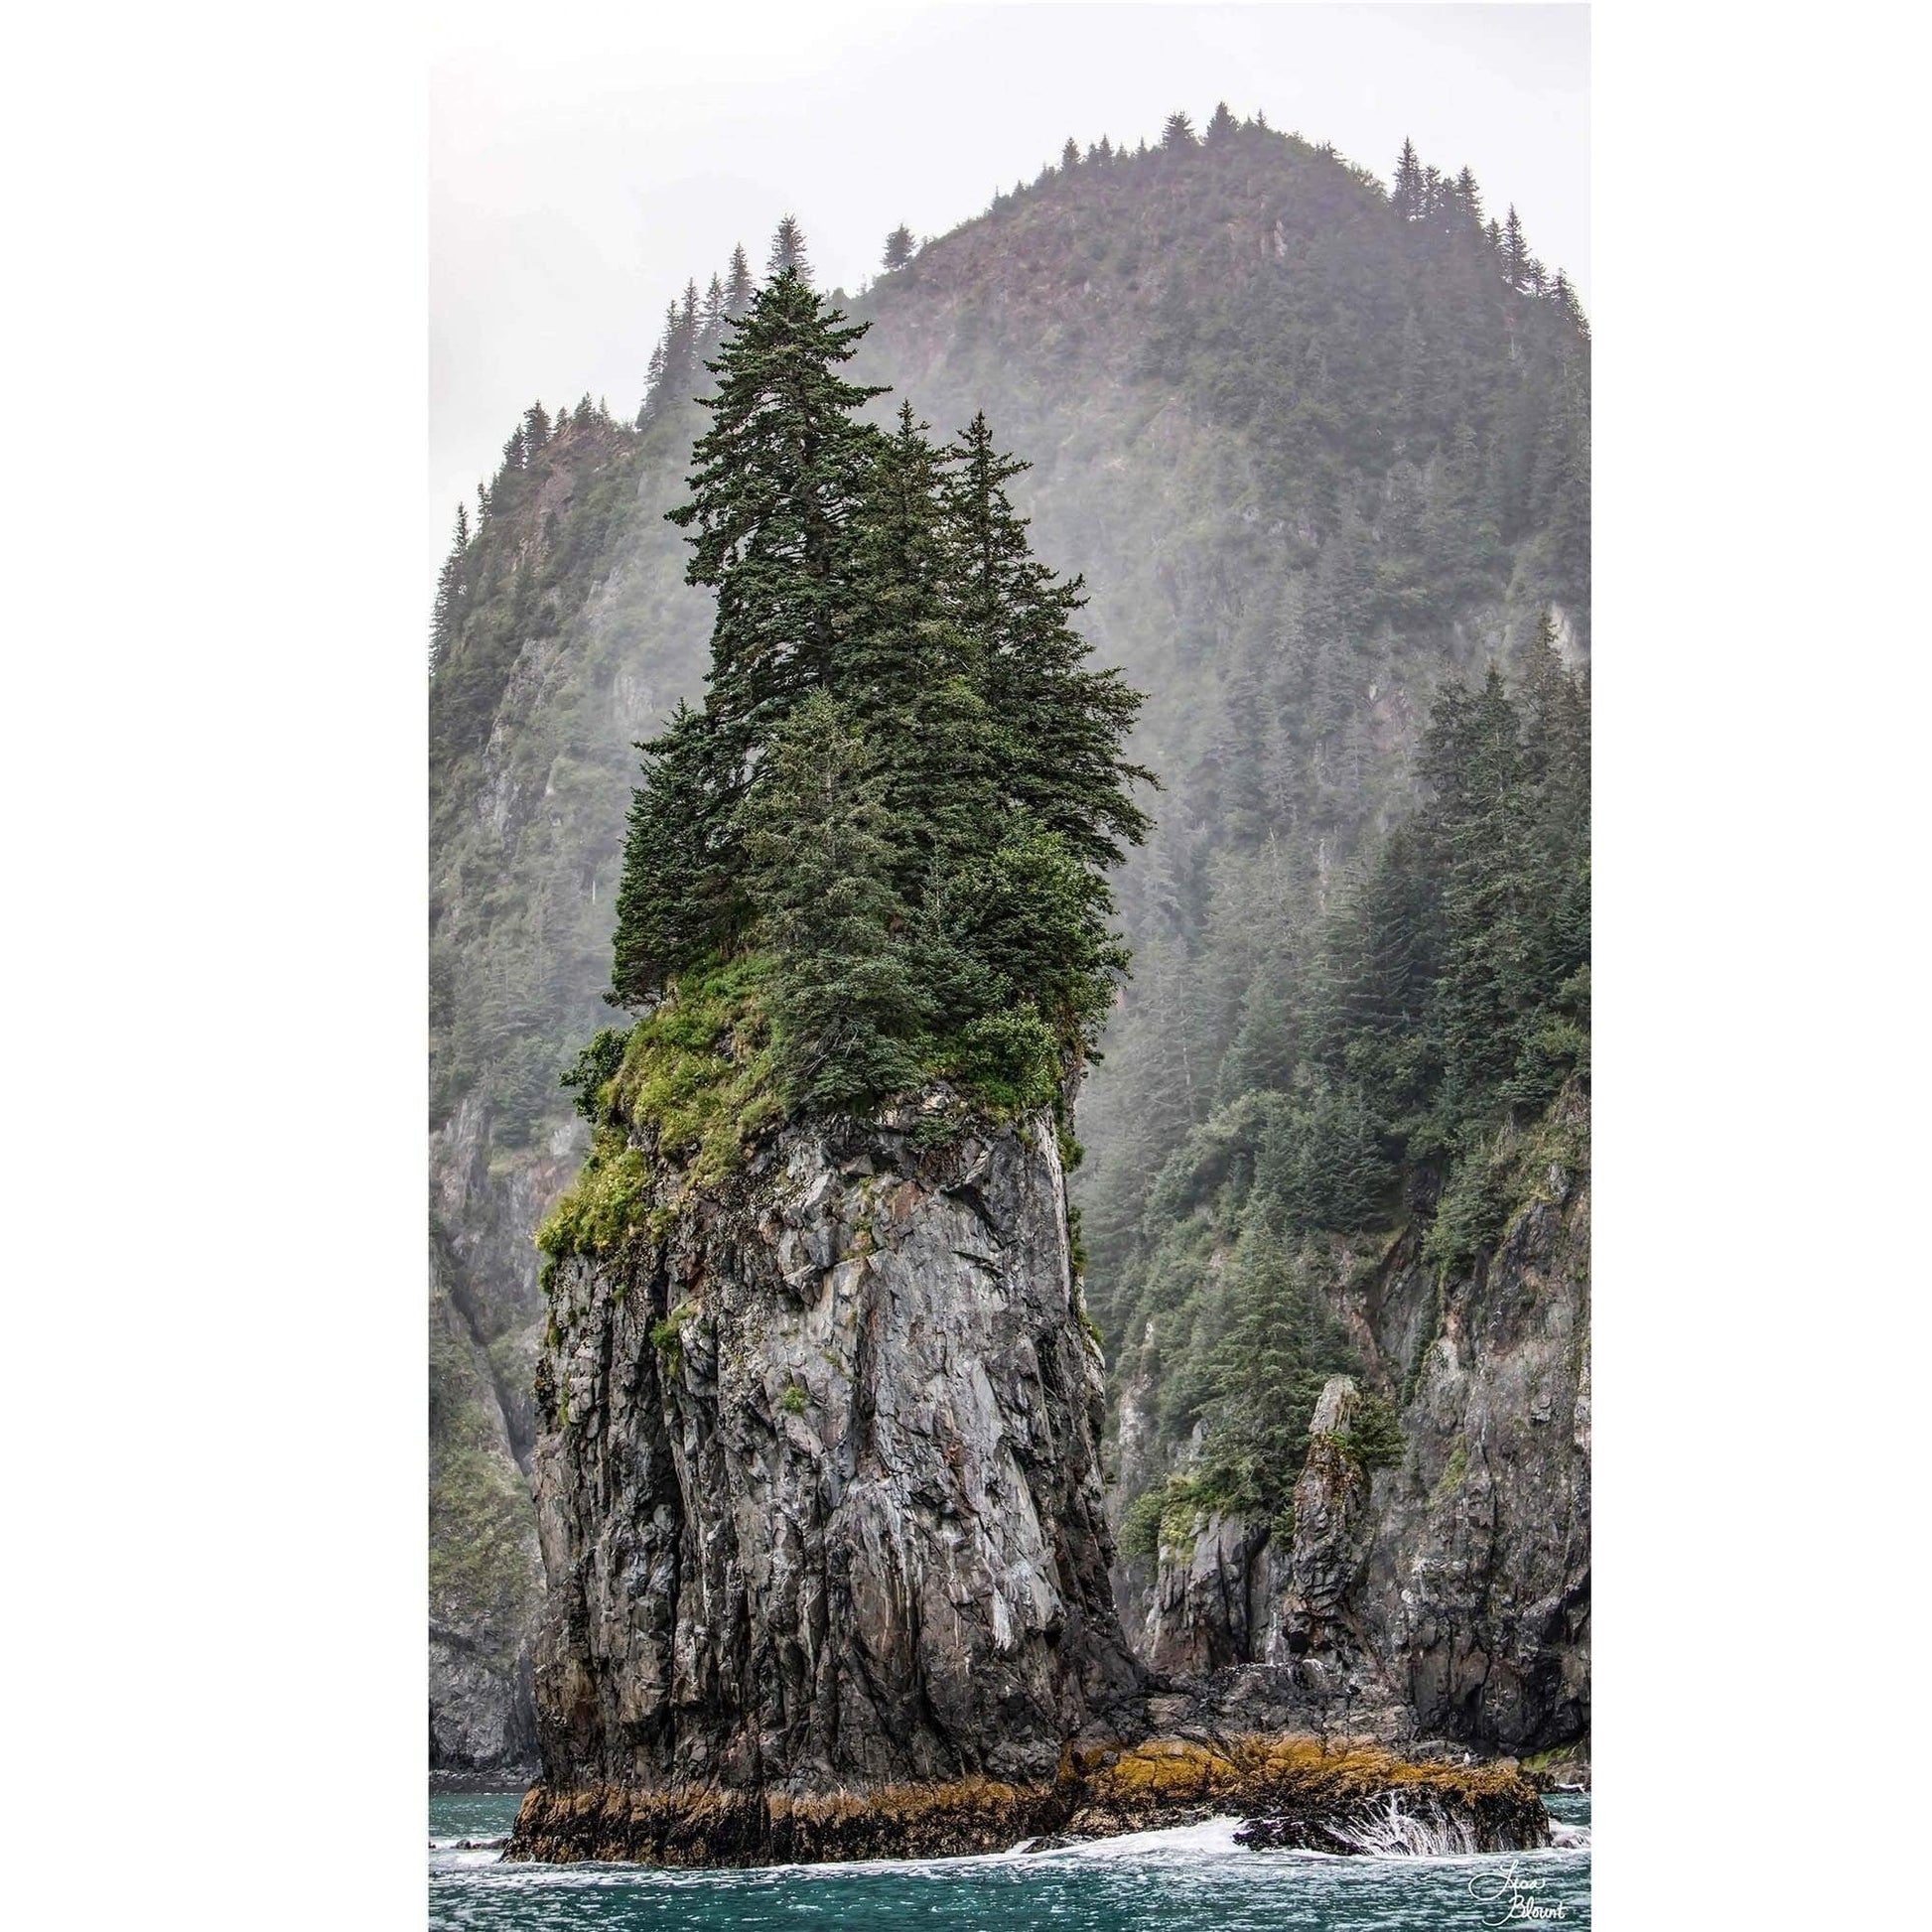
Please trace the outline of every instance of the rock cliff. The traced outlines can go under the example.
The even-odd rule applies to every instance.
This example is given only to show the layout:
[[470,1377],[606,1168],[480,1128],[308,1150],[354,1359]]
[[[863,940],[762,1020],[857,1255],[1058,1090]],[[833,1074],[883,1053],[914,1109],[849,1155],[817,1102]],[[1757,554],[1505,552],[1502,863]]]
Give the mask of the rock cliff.
[[431,1139],[430,1342],[430,1570],[429,1719],[431,1770],[524,1772],[536,1763],[531,1641],[542,1596],[542,1571],[529,1492],[536,1424],[530,1389],[545,1319],[530,1232],[581,1159],[583,1134],[577,1123],[555,1129],[544,1145],[515,1162],[492,1158],[483,1108],[473,1098]]
[[1111,1733],[1110,1715],[1141,1688],[1109,1591],[1110,1547],[1096,1449],[1105,1383],[1071,1271],[1061,1162],[1050,1115],[949,1130],[937,1095],[877,1122],[787,1127],[734,1174],[700,1186],[659,1163],[634,1236],[613,1257],[564,1261],[550,1285],[550,1328],[537,1370],[536,1495],[548,1599],[534,1673],[545,1790],[712,1793],[729,1804],[949,1782],[1050,1786],[1075,1739]]
[[1397,1404],[1402,1448],[1389,1466],[1368,1467],[1353,1441],[1362,1390],[1354,1377],[1334,1376],[1323,1390],[1288,1517],[1278,1522],[1202,1512],[1188,1537],[1167,1542],[1155,1575],[1145,1565],[1117,1567],[1114,1583],[1142,1655],[1159,1671],[1188,1673],[1226,1666],[1267,1666],[1281,1696],[1336,1725],[1397,1737],[1440,1736],[1488,1749],[1538,1752],[1588,1736],[1589,1195],[1587,1096],[1576,1090],[1559,1102],[1530,1184],[1492,1255],[1447,1280],[1423,1259],[1417,1227],[1393,1237],[1377,1263],[1337,1285],[1334,1303],[1364,1361],[1363,1384]]

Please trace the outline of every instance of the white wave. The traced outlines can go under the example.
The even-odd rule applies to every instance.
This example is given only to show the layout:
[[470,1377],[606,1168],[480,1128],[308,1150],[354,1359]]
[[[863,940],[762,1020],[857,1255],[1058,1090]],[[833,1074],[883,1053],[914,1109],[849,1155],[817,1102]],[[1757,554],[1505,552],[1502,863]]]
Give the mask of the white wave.
[[1432,1804],[1412,1813],[1404,1808],[1397,1793],[1389,1793],[1384,1810],[1372,1810],[1350,1822],[1329,1826],[1330,1835],[1362,1854],[1375,1857],[1455,1858],[1475,1856],[1479,1849],[1471,1823]]
[[1551,1849],[1568,1851],[1591,1849],[1591,1828],[1587,1825],[1570,1825],[1552,1820],[1551,1831]]
[[1234,1838],[1244,1821],[1237,1817],[1218,1817],[1193,1824],[1120,1835],[1052,1847],[1036,1852],[1025,1850],[1032,1840],[1002,1856],[1040,1859],[1120,1860],[1155,1855],[1204,1856],[1218,1857],[1240,1852]]

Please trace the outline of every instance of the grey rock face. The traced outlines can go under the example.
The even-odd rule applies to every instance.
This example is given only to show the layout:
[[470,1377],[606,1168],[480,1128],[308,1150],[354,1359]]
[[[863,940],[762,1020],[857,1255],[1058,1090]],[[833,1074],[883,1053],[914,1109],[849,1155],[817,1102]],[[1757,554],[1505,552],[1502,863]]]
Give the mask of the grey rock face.
[[430,1346],[430,1546],[429,1725],[431,1768],[475,1770],[529,1766],[536,1758],[531,1646],[543,1586],[528,1468],[536,1431],[530,1390],[544,1320],[531,1230],[576,1164],[576,1139],[493,1170],[482,1106],[472,1100],[431,1141]]
[[787,1130],[742,1173],[682,1200],[649,1250],[621,1265],[569,1264],[552,1289],[553,1341],[538,1365],[537,1504],[550,1595],[535,1668],[544,1778],[564,1784],[709,1784],[798,1791],[983,1774],[1021,1782],[1051,1780],[1065,1744],[1140,1684],[1114,1612],[1096,1445],[1105,1385],[1070,1279],[1062,1174],[1048,1116],[922,1152],[910,1113],[879,1125]]
[[[1126,1616],[1151,1664],[1184,1672],[1222,1664],[1269,1667],[1266,1682],[1315,1716],[1393,1736],[1436,1735],[1489,1748],[1536,1751],[1588,1733],[1589,1523],[1589,1175],[1554,1168],[1515,1217],[1495,1254],[1461,1279],[1440,1284],[1407,1232],[1363,1287],[1339,1297],[1337,1311],[1361,1344],[1370,1385],[1400,1399],[1401,1463],[1369,1472],[1343,1449],[1362,1391],[1346,1376],[1326,1384],[1312,1424],[1311,1455],[1294,1488],[1294,1541],[1282,1550],[1261,1521],[1203,1516],[1188,1554],[1172,1553]],[[1571,1126],[1587,1135],[1587,1100],[1577,1096]],[[1132,1578],[1115,1573],[1122,1597],[1136,1599]]]

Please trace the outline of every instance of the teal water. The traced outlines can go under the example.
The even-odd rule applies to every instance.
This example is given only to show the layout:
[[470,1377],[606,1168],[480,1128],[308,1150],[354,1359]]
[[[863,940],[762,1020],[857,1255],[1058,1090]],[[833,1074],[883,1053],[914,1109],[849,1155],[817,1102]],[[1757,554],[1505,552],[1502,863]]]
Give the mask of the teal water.
[[461,1850],[454,1841],[506,1835],[517,1811],[517,1795],[433,1796],[430,1805],[430,1927],[437,1932],[573,1932],[575,1928],[621,1928],[623,1932],[897,1932],[897,1928],[941,1927],[946,1932],[1442,1932],[1442,1928],[1589,1924],[1589,1798],[1560,1794],[1547,1801],[1566,1844],[1535,1854],[1450,1859],[1335,1858],[1294,1853],[1247,1853],[1232,1845],[1233,1820],[1108,1841],[1064,1852],[916,1862],[697,1872],[604,1865],[503,1865],[496,1849]]

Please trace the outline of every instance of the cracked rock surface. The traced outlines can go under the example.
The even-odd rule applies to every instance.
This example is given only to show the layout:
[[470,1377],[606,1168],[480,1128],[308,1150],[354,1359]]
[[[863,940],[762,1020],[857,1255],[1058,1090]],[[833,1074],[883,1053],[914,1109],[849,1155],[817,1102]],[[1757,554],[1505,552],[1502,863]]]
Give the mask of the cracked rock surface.
[[1096,1444],[1105,1386],[1070,1272],[1063,1178],[1051,1117],[1044,1113],[925,1149],[912,1108],[877,1122],[789,1128],[731,1178],[684,1194],[666,1172],[652,1237],[615,1261],[568,1263],[551,1289],[552,1330],[539,1363],[535,1488],[549,1598],[536,1655],[536,1708],[546,1783],[811,1791],[968,1777],[1050,1782],[1070,1741],[1109,1729],[1143,1685],[1117,1622]]

